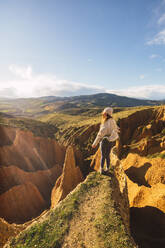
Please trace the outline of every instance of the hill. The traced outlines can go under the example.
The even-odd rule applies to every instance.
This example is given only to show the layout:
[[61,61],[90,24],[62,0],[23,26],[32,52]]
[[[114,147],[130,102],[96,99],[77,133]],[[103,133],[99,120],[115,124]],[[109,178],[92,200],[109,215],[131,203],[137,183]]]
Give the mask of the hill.
[[4,113],[19,116],[35,117],[56,112],[61,112],[74,115],[80,114],[84,114],[89,115],[93,113],[94,114],[101,112],[103,108],[107,106],[118,107],[126,107],[145,106],[149,106],[160,105],[164,103],[164,101],[159,101],[143,100],[132,98],[105,93],[99,93],[101,94],[87,95],[78,96],[70,97],[60,97],[52,96],[36,98],[18,99],[0,99],[0,111]]
[[[29,176],[21,170],[16,170],[13,164],[22,165],[22,163],[13,163],[15,156],[8,156],[10,160],[9,168],[4,168],[1,174],[8,173],[8,178],[12,179],[10,186],[14,186],[13,190],[23,192],[22,188],[16,184],[29,181],[37,186],[39,193],[44,193],[42,189],[35,179],[39,177],[48,185],[49,195],[51,190],[51,206],[56,208],[48,210],[40,216],[28,223],[29,227],[10,242],[10,247],[22,248],[25,247],[75,247],[75,240],[78,247],[94,247],[116,247],[130,247],[127,240],[130,240],[130,245],[134,245],[129,234],[130,232],[136,243],[143,248],[162,248],[165,244],[164,237],[165,215],[164,201],[165,183],[164,159],[165,155],[164,151],[165,145],[165,106],[149,107],[140,106],[132,108],[120,108],[123,110],[114,113],[113,116],[120,127],[120,140],[118,140],[115,150],[121,159],[114,163],[112,153],[111,156],[111,164],[115,169],[112,168],[107,175],[101,175],[95,172],[90,173],[92,169],[98,170],[100,165],[100,151],[91,149],[91,145],[99,128],[100,119],[100,115],[86,116],[84,113],[80,115],[73,115],[64,113],[53,113],[40,117],[44,125],[51,125],[56,128],[54,135],[60,143],[64,143],[67,146],[72,144],[74,148],[74,154],[75,158],[74,163],[70,162],[72,157],[71,153],[67,156],[67,152],[62,154],[62,159],[69,158],[69,161],[61,164],[63,166],[62,173],[55,183],[49,186],[50,180],[50,170],[44,170],[41,175],[40,171],[32,172],[28,172]],[[34,153],[37,159],[40,158],[39,165],[44,153],[46,156],[45,162],[47,163],[50,156],[50,147],[47,149],[50,139],[42,141],[42,146],[38,144],[38,138],[32,137],[36,143]],[[69,192],[74,189],[76,180],[79,168],[85,178],[87,176],[86,181],[78,185],[74,192]],[[20,148],[27,153],[27,149],[22,146],[23,136],[19,135],[13,142],[14,147],[19,146],[18,152],[20,152]],[[8,134],[2,140],[5,146],[2,150],[10,149],[8,142],[11,142],[8,137],[12,138],[15,132],[12,130],[11,135],[6,131],[1,134]],[[5,191],[7,185],[4,179],[2,198],[9,193]],[[14,181],[16,173],[22,176],[22,181],[20,182],[20,176]],[[31,144],[32,136],[30,133],[27,145]],[[5,240],[10,236],[4,230]],[[69,167],[75,163],[75,170]],[[31,192],[31,187],[26,187],[28,192]],[[8,226],[17,232],[18,230],[12,226]],[[28,133],[23,135],[27,142],[27,136]],[[18,129],[17,134],[23,134]],[[1,166],[5,165],[4,160]],[[45,180],[48,174],[48,181]],[[130,222],[129,219],[129,209],[130,211]],[[2,158],[7,158],[3,154]],[[63,199],[59,204],[55,204]],[[11,152],[14,150],[11,146]],[[16,228],[25,228],[17,226]],[[37,191],[33,188],[34,193]],[[64,199],[64,196],[69,195]]]
[[106,248],[110,247],[123,248],[131,248],[135,247],[133,241],[129,235],[120,213],[120,201],[122,197],[118,197],[118,202],[114,201],[117,196],[117,192],[119,189],[116,181],[107,176],[101,176],[96,172],[90,174],[84,182],[78,185],[76,189],[71,193],[55,208],[42,215],[38,221],[30,226],[17,237],[12,239],[9,245],[4,246],[7,248],[18,247],[25,248],[23,247],[29,248],[33,247],[42,248],[75,247],[80,248],[84,247],[89,248],[97,248],[102,247]]

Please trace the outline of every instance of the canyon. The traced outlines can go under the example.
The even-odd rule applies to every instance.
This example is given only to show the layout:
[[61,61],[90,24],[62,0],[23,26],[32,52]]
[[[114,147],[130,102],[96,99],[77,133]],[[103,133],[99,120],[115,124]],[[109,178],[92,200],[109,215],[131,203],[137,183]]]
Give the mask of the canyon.
[[0,147],[0,182],[1,180],[0,189],[0,198],[1,202],[0,209],[0,217],[3,218],[10,223],[15,223],[19,224],[29,220],[37,216],[45,209],[49,207],[51,191],[57,179],[61,174],[65,155],[65,148],[52,139],[48,139],[41,137],[35,137],[33,133],[29,131],[25,131],[15,128],[0,126],[0,134],[1,138]]
[[[70,135],[66,141],[64,146],[53,139],[42,137],[38,137],[29,131],[25,131],[15,128],[0,126],[0,137],[2,137],[0,143],[0,197],[1,201],[0,212],[1,222],[4,226],[4,230],[10,230],[11,236],[15,236],[20,230],[25,229],[24,223],[30,223],[45,210],[47,211],[50,207],[52,211],[61,204],[65,198],[69,196],[76,186],[82,183],[85,177],[93,170],[98,171],[100,164],[100,150],[94,151],[91,159],[91,150],[88,152],[90,145],[84,142],[89,139],[93,139],[93,135],[97,133],[99,126],[98,124],[82,127],[76,133],[69,131]],[[120,138],[117,142],[111,153],[111,168],[110,172],[107,176],[111,178],[115,175],[113,181],[116,186],[114,190],[113,198],[117,205],[118,212],[121,217],[128,234],[133,237],[132,243],[135,248],[134,242],[143,248],[162,248],[165,244],[164,236],[165,218],[165,176],[164,162],[165,154],[164,150],[165,146],[165,107],[161,106],[140,110],[123,118],[118,119],[118,124],[120,127]],[[83,160],[87,157],[87,152],[91,161],[91,165]],[[9,236],[6,231],[3,231],[5,239],[3,241],[3,245]],[[80,152],[79,146],[83,147],[85,143],[85,153]]]

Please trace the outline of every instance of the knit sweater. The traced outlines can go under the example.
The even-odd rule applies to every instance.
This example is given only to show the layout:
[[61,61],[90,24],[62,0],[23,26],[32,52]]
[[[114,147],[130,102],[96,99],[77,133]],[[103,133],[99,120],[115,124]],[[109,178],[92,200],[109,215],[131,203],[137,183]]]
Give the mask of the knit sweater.
[[116,121],[112,118],[109,119],[104,123],[100,125],[100,129],[96,137],[96,138],[93,143],[93,146],[97,146],[98,143],[105,137],[110,141],[112,142],[116,140],[119,136],[118,134],[119,132],[119,128],[116,123]]

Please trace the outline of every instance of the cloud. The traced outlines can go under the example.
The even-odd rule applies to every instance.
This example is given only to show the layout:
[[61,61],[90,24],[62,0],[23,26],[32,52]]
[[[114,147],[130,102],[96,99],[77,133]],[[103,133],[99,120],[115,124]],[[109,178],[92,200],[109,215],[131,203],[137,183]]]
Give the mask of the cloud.
[[9,70],[12,74],[16,76],[16,79],[10,80],[12,81],[2,82],[0,84],[0,97],[35,97],[55,95],[56,96],[67,96],[87,94],[92,94],[100,92],[105,92],[105,89],[103,87],[95,85],[90,85],[83,83],[60,79],[55,76],[56,75],[44,74],[34,74],[31,66],[19,66],[14,64],[9,66]]
[[151,99],[156,100],[165,99],[165,85],[146,85],[142,86],[130,87],[126,89],[116,90],[108,90],[105,92],[115,94],[123,96],[131,97],[141,99]]
[[[157,99],[163,99],[165,95],[165,85],[151,85],[131,87],[123,89],[118,90],[112,89],[107,89],[101,86],[95,85],[88,85],[84,83],[76,82],[71,81],[57,78],[55,75],[45,74],[35,74],[33,71],[31,66],[23,67],[16,65],[10,65],[9,68],[10,72],[16,76],[16,79],[8,81],[0,82],[0,97],[10,97],[14,98],[19,97],[31,97],[52,96],[50,95],[59,96],[68,96],[83,95],[101,93],[99,92],[105,93],[105,92],[119,95],[124,96],[136,98]],[[140,79],[144,79],[147,75],[142,74]]]
[[16,88],[12,87],[11,88],[9,87],[5,88],[0,89],[0,96],[3,97],[12,98],[10,97],[14,98],[17,97],[17,92]]
[[159,18],[157,23],[160,25],[165,24],[165,14],[163,14],[163,16],[162,14],[160,18]]
[[164,45],[165,43],[165,29],[159,32],[159,33],[155,35],[155,37],[147,42],[147,45]]
[[32,70],[31,66],[21,67],[17,65],[13,64],[9,66],[9,70],[14,74],[21,77],[21,78],[26,79],[31,79],[32,75]]
[[154,59],[160,57],[158,54],[153,54],[149,56],[150,59]]

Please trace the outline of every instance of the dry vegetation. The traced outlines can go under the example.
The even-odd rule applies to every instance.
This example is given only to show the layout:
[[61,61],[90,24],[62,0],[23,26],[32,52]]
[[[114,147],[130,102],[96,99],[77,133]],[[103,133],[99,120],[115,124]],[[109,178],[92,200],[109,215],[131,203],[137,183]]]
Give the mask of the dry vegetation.
[[[107,176],[101,176],[96,172],[90,174],[86,180],[81,184],[70,194],[54,209],[50,211],[37,222],[21,233],[17,238],[13,238],[9,246],[5,247],[24,248],[29,248],[34,247],[41,248],[51,248],[49,247],[57,248],[61,247],[96,248],[104,247],[105,248],[133,248],[134,244],[127,233],[125,227],[116,207],[112,196],[115,186],[114,180]],[[75,226],[74,223],[78,223]]]

